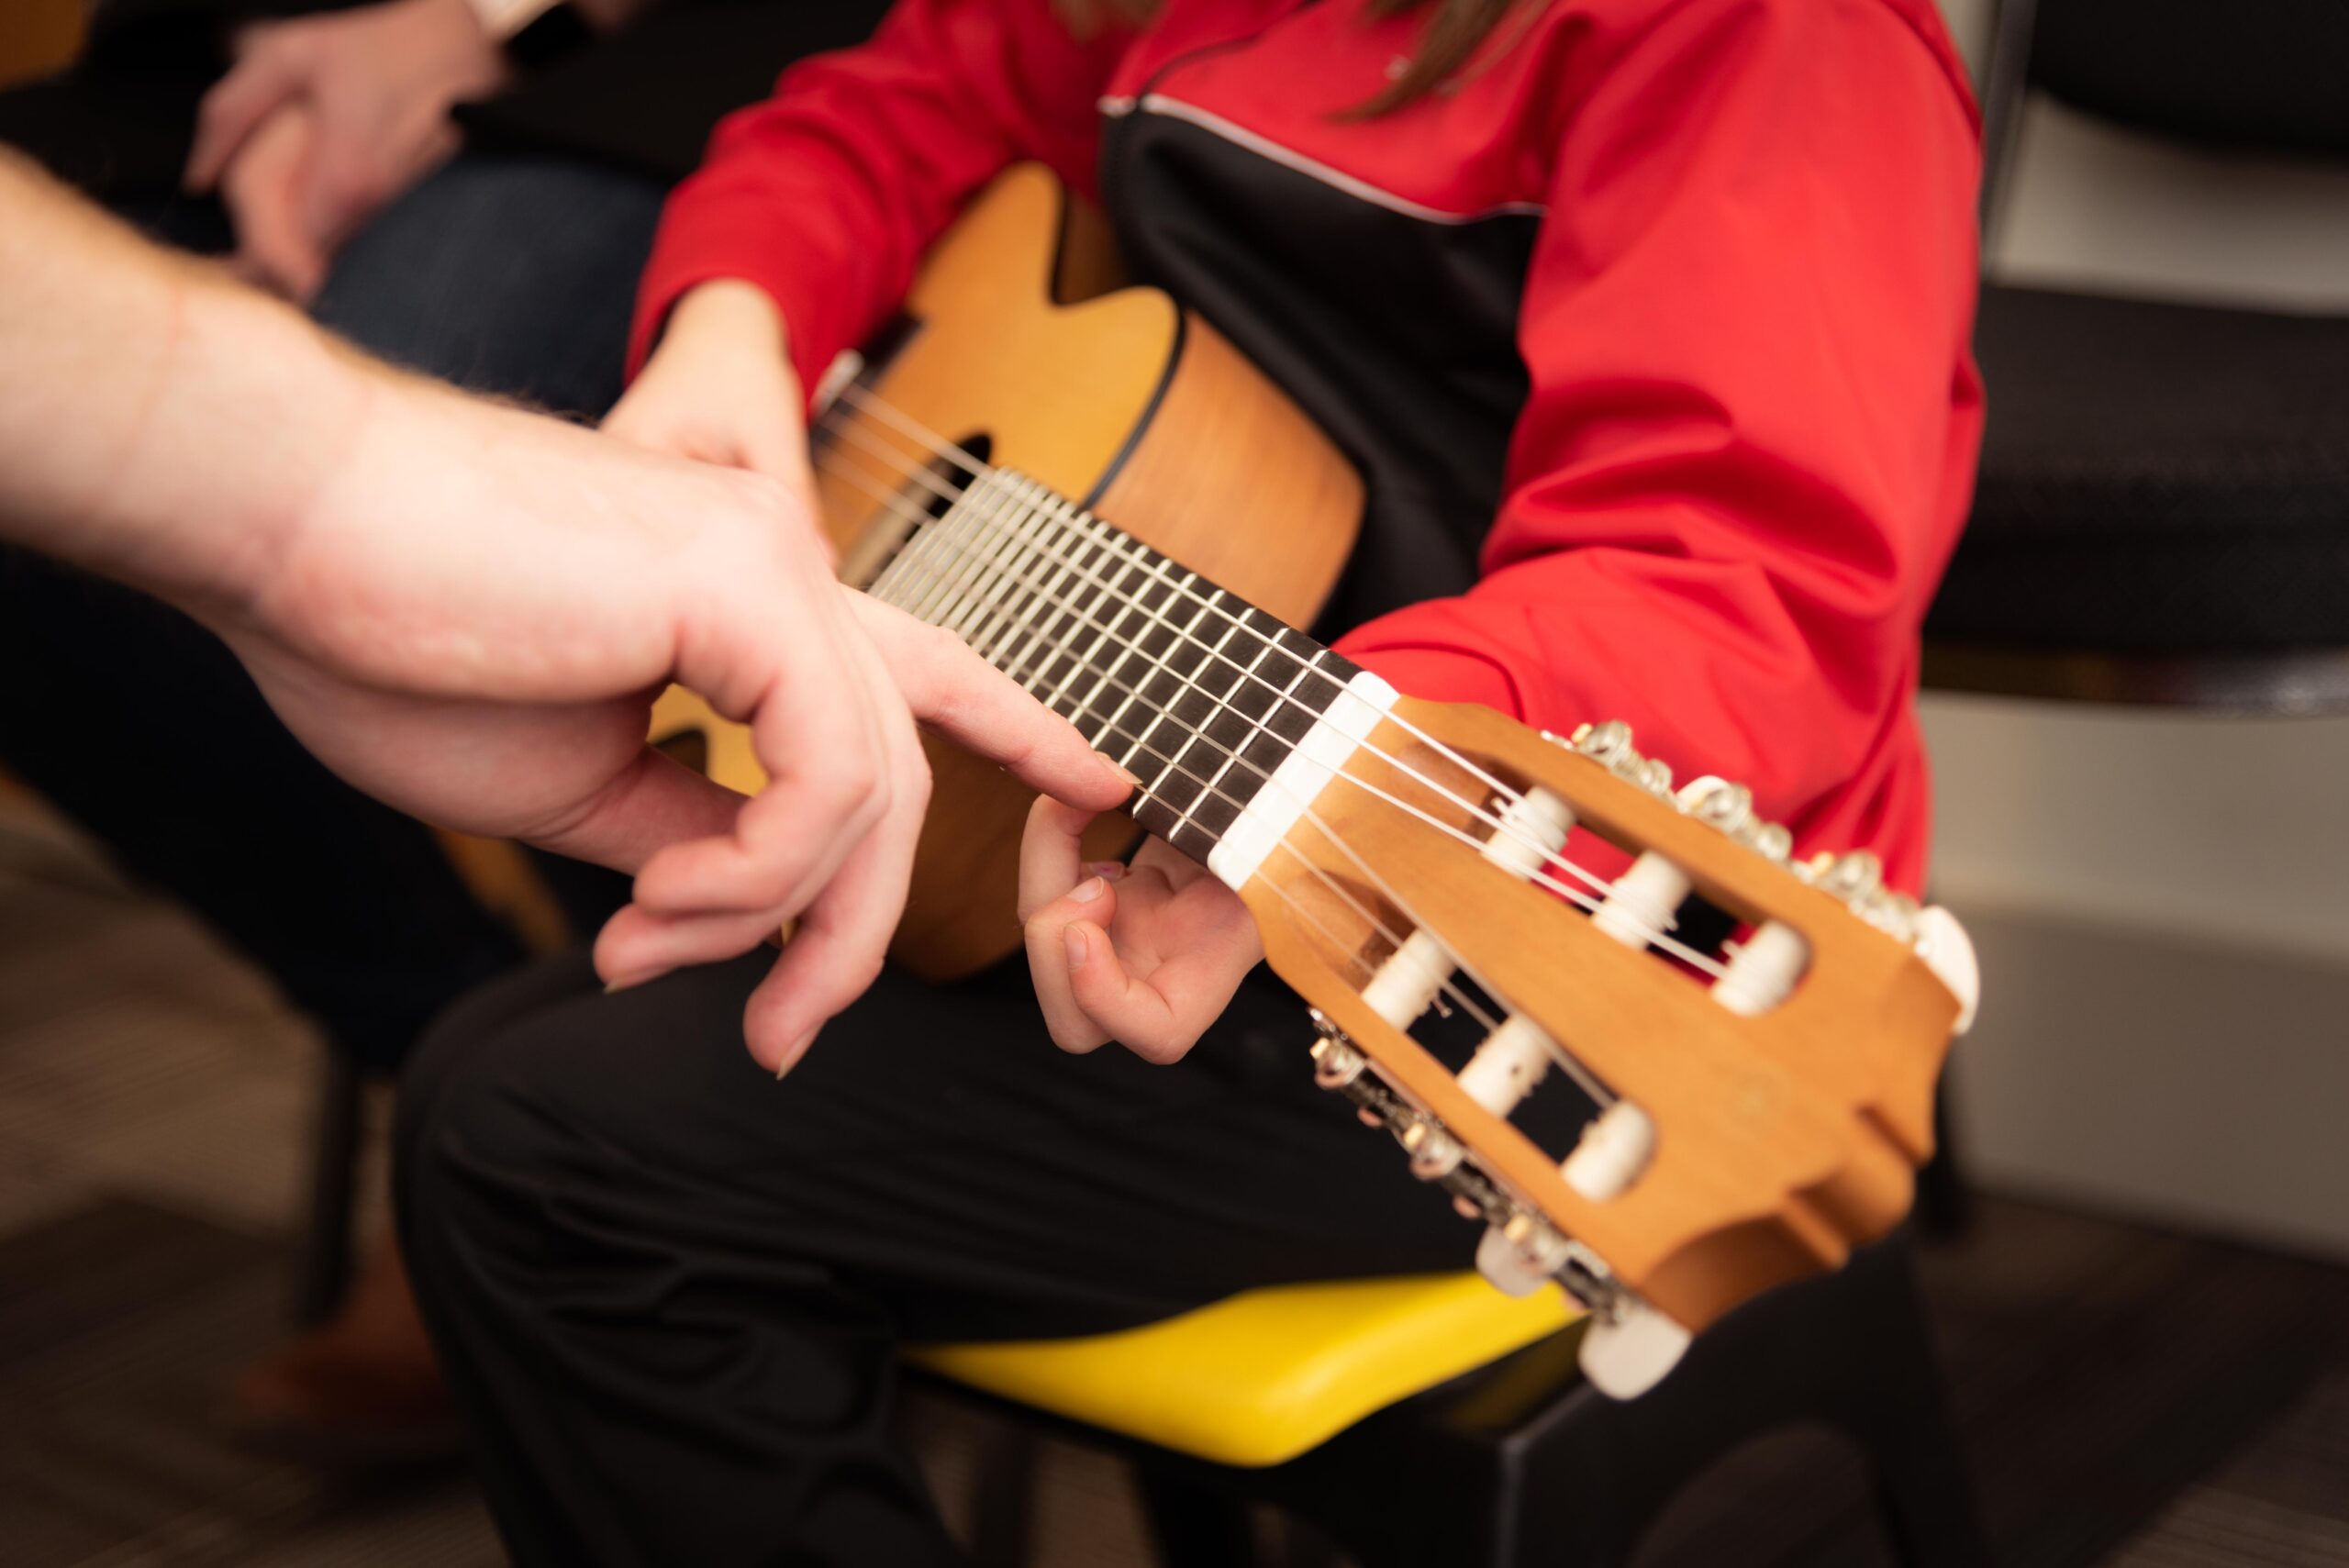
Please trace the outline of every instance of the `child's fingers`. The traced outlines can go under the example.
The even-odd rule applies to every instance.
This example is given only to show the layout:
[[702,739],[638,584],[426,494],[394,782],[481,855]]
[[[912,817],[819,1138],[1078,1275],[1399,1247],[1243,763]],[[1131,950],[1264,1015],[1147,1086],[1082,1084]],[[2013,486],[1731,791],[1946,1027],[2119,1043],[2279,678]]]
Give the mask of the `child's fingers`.
[[1063,805],[1049,796],[1040,796],[1030,813],[1022,837],[1017,911],[1023,925],[1050,902],[1067,895],[1085,876],[1082,837],[1094,814]]
[[1080,1002],[1072,984],[1073,971],[1100,965],[1122,969],[1105,931],[1117,908],[1117,892],[1108,879],[1088,876],[1067,894],[1037,908],[1024,922],[1025,941],[1037,997],[1052,1040],[1064,1051],[1080,1053],[1094,1051],[1112,1037]]

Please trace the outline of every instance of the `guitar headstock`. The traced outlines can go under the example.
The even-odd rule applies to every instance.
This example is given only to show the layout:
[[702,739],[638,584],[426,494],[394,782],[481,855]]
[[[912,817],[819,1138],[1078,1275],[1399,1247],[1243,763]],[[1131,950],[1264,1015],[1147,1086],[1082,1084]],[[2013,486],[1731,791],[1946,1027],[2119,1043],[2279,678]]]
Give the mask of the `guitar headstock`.
[[[1357,726],[1358,740],[1243,886],[1275,970],[1315,1006],[1317,1077],[1397,1137],[1419,1176],[1447,1187],[1464,1214],[1486,1227],[1477,1262],[1496,1284],[1521,1294],[1554,1279],[1592,1310],[1584,1364],[1608,1392],[1635,1394],[1667,1372],[1692,1333],[1771,1285],[1839,1266],[1852,1249],[1885,1236],[1909,1208],[1915,1168],[1932,1152],[1932,1098],[1948,1041],[1970,1021],[1976,984],[1971,949],[1954,919],[1883,886],[1876,860],[1865,852],[1793,862],[1787,829],[1759,817],[1744,787],[1709,777],[1679,788],[1619,723],[1550,737],[1486,709],[1397,698]],[[1575,828],[1622,851],[1630,864],[1611,878],[1591,873]]]

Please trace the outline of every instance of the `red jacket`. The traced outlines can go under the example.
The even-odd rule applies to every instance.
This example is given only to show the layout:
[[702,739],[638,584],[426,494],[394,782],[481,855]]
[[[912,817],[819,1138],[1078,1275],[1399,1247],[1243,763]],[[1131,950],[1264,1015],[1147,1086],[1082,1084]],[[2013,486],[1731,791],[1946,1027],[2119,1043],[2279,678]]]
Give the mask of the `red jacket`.
[[968,195],[1010,161],[1039,158],[1106,203],[1142,274],[1174,289],[1285,384],[1364,467],[1372,495],[1361,560],[1340,595],[1337,647],[1408,693],[1484,702],[1553,730],[1619,717],[1678,773],[1742,778],[1809,848],[1876,847],[1898,885],[1921,882],[1929,818],[1928,773],[1912,713],[1920,623],[1965,515],[1981,415],[1968,347],[1976,265],[1976,124],[1962,70],[1930,0],[1556,0],[1527,6],[1444,90],[1375,120],[1347,117],[1411,50],[1425,12],[1371,21],[1364,0],[1169,0],[1148,28],[1075,39],[1045,0],[903,0],[870,44],[787,72],[774,98],[721,126],[704,168],[673,197],[640,293],[635,361],[682,293],[714,277],[749,279],[779,301],[804,385],[896,308],[923,250]]

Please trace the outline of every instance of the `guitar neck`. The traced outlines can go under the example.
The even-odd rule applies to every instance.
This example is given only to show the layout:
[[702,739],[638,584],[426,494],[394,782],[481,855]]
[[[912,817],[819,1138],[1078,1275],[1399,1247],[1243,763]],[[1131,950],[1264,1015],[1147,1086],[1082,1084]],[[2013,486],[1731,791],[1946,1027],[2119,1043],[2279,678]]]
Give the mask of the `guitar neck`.
[[873,595],[950,631],[1065,718],[1141,782],[1130,810],[1138,823],[1237,886],[1245,881],[1394,698],[1391,688],[1315,640],[1188,570],[1034,481],[1007,469],[983,469],[941,514],[913,533],[870,584]]

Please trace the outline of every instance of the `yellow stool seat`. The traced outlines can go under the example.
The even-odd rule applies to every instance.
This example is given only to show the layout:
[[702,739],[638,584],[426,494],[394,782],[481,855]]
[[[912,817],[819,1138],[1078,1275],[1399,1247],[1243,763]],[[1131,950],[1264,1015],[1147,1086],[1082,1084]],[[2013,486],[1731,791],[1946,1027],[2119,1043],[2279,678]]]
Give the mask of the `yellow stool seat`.
[[1508,1297],[1472,1272],[1294,1285],[1247,1292],[1160,1322],[1108,1334],[1063,1340],[918,1346],[907,1359],[955,1382],[1008,1400],[1210,1462],[1244,1468],[1276,1464],[1309,1450],[1377,1409],[1496,1360],[1569,1324],[1578,1313],[1560,1292],[1549,1288],[1525,1299]]

